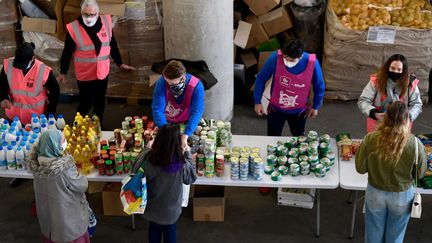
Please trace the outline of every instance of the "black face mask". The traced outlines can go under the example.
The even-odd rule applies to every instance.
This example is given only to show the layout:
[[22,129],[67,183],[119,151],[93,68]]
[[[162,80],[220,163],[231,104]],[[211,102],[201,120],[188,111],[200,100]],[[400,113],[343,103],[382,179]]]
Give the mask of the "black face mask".
[[388,76],[391,80],[395,81],[401,78],[402,77],[402,73],[397,73],[390,71],[389,70]]

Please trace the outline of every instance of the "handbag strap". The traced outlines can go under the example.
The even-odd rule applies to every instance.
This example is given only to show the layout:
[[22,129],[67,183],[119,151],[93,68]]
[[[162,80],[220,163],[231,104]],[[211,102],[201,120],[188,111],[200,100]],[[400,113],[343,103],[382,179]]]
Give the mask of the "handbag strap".
[[418,177],[418,141],[416,140],[418,140],[415,136],[415,160],[414,158],[415,164],[415,181],[416,193],[417,193]]

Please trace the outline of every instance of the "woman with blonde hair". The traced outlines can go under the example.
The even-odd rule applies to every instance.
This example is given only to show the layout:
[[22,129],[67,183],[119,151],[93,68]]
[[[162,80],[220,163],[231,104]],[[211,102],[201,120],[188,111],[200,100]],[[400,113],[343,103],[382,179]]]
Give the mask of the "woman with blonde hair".
[[[409,219],[411,207],[415,191],[415,185],[413,185],[416,177],[416,172],[419,179],[423,177],[426,169],[426,157],[424,147],[420,141],[410,132],[410,122],[408,108],[402,101],[397,101],[388,105],[388,108],[382,122],[376,131],[366,135],[355,158],[356,168],[360,174],[368,173],[368,184],[365,196],[365,242],[403,242],[404,236]],[[418,159],[418,166],[415,166],[415,155]],[[418,149],[416,153],[416,145]]]
[[399,54],[395,54],[388,58],[378,71],[377,73],[370,76],[370,80],[363,90],[358,100],[358,106],[360,110],[367,118],[367,132],[373,132],[377,127],[377,122],[379,123],[383,118],[389,104],[395,101],[402,101],[408,106],[410,122],[414,121],[422,111],[422,102],[418,86],[419,80],[413,75],[409,71],[407,58],[403,55]]

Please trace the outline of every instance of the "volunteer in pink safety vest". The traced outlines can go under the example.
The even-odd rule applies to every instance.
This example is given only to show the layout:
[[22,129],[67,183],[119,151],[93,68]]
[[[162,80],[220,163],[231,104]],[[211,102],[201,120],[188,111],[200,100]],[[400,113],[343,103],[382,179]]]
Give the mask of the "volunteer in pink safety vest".
[[60,92],[59,86],[55,77],[52,72],[51,68],[40,61],[34,58],[34,44],[25,42],[18,47],[15,53],[15,57],[8,58],[3,60],[3,68],[0,75],[0,94],[1,106],[5,111],[7,118],[12,121],[15,117],[19,117],[21,124],[31,124],[32,113],[38,115],[43,114],[55,114],[57,104]]
[[204,111],[204,88],[199,79],[192,75],[187,73],[183,64],[179,61],[173,60],[168,63],[163,70],[161,78],[156,82],[153,95],[152,108],[153,119],[159,128],[168,123],[173,124],[184,124],[184,130],[182,134],[182,144],[184,147],[187,143],[187,138],[192,135],[198,125]]
[[95,0],[84,0],[81,6],[81,16],[76,20],[66,25],[67,33],[65,41],[65,45],[61,59],[60,75],[57,77],[59,81],[66,82],[66,75],[73,55],[74,69],[80,95],[80,102],[77,109],[82,115],[86,115],[93,106],[93,113],[97,115],[102,122],[105,105],[105,99],[110,69],[110,55],[120,68],[127,71],[135,69],[123,63],[116,41],[113,35],[113,23],[110,15],[99,15],[99,6]]
[[[315,54],[310,54],[304,51],[304,45],[302,41],[298,40],[293,40],[282,50],[272,53],[258,74],[255,81],[254,97],[255,103],[255,112],[259,115],[267,114],[267,135],[272,136],[281,136],[284,125],[287,121],[290,128],[291,135],[296,136],[304,135],[305,125],[307,117],[315,118],[318,113],[318,109],[321,107],[325,89],[323,75],[319,63],[316,58]],[[263,96],[266,82],[271,78],[270,89],[270,97]],[[268,107],[265,111],[262,104],[263,99],[267,99],[269,103]],[[312,102],[309,102],[310,90],[312,86],[314,93]]]
[[418,87],[419,80],[413,75],[409,74],[408,63],[406,57],[400,54],[395,54],[390,57],[383,65],[376,74],[371,75],[370,80],[363,90],[358,100],[358,107],[363,114],[367,116],[366,121],[368,133],[376,130],[378,124],[383,118],[389,104],[395,101],[402,101],[407,104],[409,111],[409,116],[411,124],[418,116],[422,110],[422,103],[420,93]]

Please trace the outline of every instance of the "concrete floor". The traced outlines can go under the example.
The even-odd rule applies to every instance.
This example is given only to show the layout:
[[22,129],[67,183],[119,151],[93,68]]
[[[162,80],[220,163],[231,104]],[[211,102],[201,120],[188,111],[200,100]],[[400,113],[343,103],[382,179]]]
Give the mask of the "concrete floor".
[[[364,226],[362,210],[363,200],[361,200],[357,211],[356,232],[354,239],[349,241],[348,236],[351,214],[351,205],[347,203],[349,193],[341,188],[321,191],[321,235],[319,239],[315,238],[316,210],[277,206],[276,193],[274,189],[270,195],[261,196],[256,188],[244,188],[226,187],[226,193],[225,223],[193,222],[191,205],[184,210],[178,222],[178,242],[198,242],[217,243],[246,242],[250,243],[267,242],[364,242]],[[40,242],[40,233],[37,219],[30,216],[30,205],[33,199],[32,181],[26,181],[17,188],[9,188],[8,179],[0,179],[0,242],[5,243],[34,242]],[[354,138],[361,138],[365,133],[365,122],[355,103],[344,103],[326,102],[319,114],[318,118],[309,120],[307,124],[307,130],[315,130],[321,133],[328,133],[333,137],[340,132],[350,132]],[[97,233],[91,242],[147,242],[147,221],[137,217],[137,231],[130,231],[130,217],[113,217],[103,216],[101,207],[100,194],[89,195],[89,200],[98,218]],[[266,119],[255,116],[252,107],[242,106],[235,106],[232,128],[234,134],[266,135]],[[432,196],[423,196],[423,212],[422,219],[411,220],[406,233],[405,242],[430,242],[432,237]],[[135,115],[150,114],[149,102],[136,106],[127,106],[118,102],[114,102],[107,105],[105,119],[105,125],[107,129],[113,129],[120,126],[120,120],[127,115]],[[415,123],[413,129],[414,133],[432,133],[432,105],[426,105],[423,112]],[[63,113],[67,121],[71,121],[77,102],[65,104],[59,104],[58,113]],[[288,130],[284,129],[284,134],[289,135]]]

